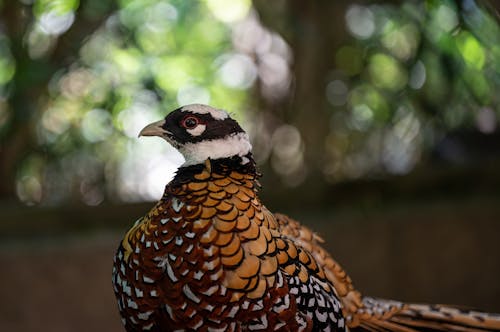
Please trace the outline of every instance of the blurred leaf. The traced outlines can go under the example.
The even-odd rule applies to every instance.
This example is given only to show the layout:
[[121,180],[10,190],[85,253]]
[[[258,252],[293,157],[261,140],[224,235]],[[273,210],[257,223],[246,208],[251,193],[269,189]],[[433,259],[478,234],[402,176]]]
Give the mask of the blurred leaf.
[[36,16],[40,16],[45,13],[52,12],[58,15],[62,15],[67,13],[71,11],[75,11],[79,5],[79,0],[35,0],[34,7],[34,12]]
[[369,71],[371,79],[375,86],[395,91],[402,89],[407,84],[407,76],[406,69],[394,58],[385,54],[379,53],[374,55],[370,58]]
[[483,48],[476,38],[474,38],[471,34],[466,32],[462,32],[459,36],[457,40],[458,48],[460,50],[461,54],[467,65],[476,69],[479,70],[483,69],[485,62],[485,53]]

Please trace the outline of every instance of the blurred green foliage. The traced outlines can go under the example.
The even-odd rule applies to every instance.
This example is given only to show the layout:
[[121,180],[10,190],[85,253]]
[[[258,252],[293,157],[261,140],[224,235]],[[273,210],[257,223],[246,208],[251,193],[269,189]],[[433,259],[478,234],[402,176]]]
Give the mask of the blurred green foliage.
[[[63,65],[53,69],[46,84],[49,93],[43,91],[34,102],[30,115],[20,120],[30,122],[35,141],[32,151],[27,151],[16,166],[16,189],[18,197],[27,203],[45,202],[55,204],[79,196],[88,204],[98,204],[103,200],[107,190],[110,198],[135,200],[150,197],[147,187],[153,181],[163,183],[174,170],[173,166],[165,170],[160,179],[147,182],[141,174],[148,166],[150,161],[141,164],[134,160],[150,153],[152,155],[173,152],[155,143],[146,148],[135,140],[140,127],[163,116],[178,105],[195,102],[208,103],[237,111],[242,110],[247,97],[246,88],[224,84],[219,70],[225,61],[223,57],[232,52],[230,22],[248,13],[250,3],[243,0],[231,3],[227,1],[185,1],[123,0],[105,7],[99,18],[102,22],[82,40],[66,40],[71,44],[64,49]],[[32,16],[29,27],[23,33],[28,59],[14,59],[9,52],[9,39],[16,36],[3,35],[3,56],[0,62],[0,82],[6,85],[4,97],[8,102],[10,94],[9,89],[20,89],[22,82],[11,82],[16,66],[27,66],[23,61],[33,62],[52,58],[59,36],[85,22],[82,18],[98,1],[82,1],[44,0],[34,2],[32,6],[17,3],[11,10],[18,10]],[[6,103],[2,110],[1,132],[8,135],[11,114],[18,111]],[[231,15],[216,19],[221,6],[235,7]],[[22,79],[29,81],[29,76]]]
[[474,130],[488,135],[496,131],[500,109],[500,97],[497,92],[500,86],[500,28],[496,17],[473,1],[406,1],[399,5],[374,3],[370,5],[350,5],[345,15],[348,32],[354,37],[336,52],[335,59],[338,71],[334,75],[335,79],[327,88],[327,97],[335,114],[331,142],[349,142],[345,144],[330,144],[332,162],[326,171],[334,181],[346,177],[356,177],[386,172],[395,173],[407,173],[448,133],[455,130]]
[[[4,23],[0,33],[0,169],[4,181],[0,186],[2,198],[17,197],[27,204],[60,204],[77,199],[89,205],[99,204],[106,199],[131,201],[155,199],[181,160],[172,148],[156,140],[137,141],[136,136],[143,125],[160,118],[179,105],[196,102],[207,103],[229,110],[240,120],[252,119],[246,124],[254,138],[259,161],[269,160],[277,175],[291,185],[298,185],[306,179],[306,150],[326,163],[321,173],[330,181],[389,173],[406,174],[431,151],[446,133],[458,129],[472,129],[487,135],[498,131],[500,71],[500,30],[497,18],[473,1],[405,1],[397,4],[372,1],[362,4],[344,2],[345,12],[318,11],[316,15],[345,19],[347,37],[340,30],[333,38],[346,41],[332,53],[321,54],[332,70],[320,75],[324,89],[296,98],[295,91],[310,84],[307,80],[293,81],[302,58],[296,44],[284,42],[289,35],[304,33],[301,29],[289,28],[283,36],[262,25],[249,0],[116,0],[24,0],[1,2],[0,14]],[[306,105],[311,98],[321,98],[328,106],[328,112],[315,114],[317,122],[331,123],[329,134],[318,144],[306,146],[302,139],[311,133],[299,123],[291,126],[275,118],[276,113],[262,105],[270,105],[276,109],[291,104]],[[273,117],[273,126],[259,125],[260,121],[269,121],[269,117],[258,117],[255,108]],[[319,43],[335,43],[325,34]],[[320,17],[312,17],[308,24],[320,24]],[[294,1],[279,4],[292,7]],[[290,21],[301,17],[290,15]]]

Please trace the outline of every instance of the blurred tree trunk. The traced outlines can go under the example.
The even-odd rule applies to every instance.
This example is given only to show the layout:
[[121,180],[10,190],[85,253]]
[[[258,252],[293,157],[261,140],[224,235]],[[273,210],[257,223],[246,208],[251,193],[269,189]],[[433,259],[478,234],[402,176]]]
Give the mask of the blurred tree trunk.
[[31,20],[32,16],[30,8],[17,1],[3,2],[0,15],[3,19],[3,28],[10,41],[10,50],[16,62],[16,72],[10,84],[21,88],[10,88],[11,93],[7,95],[10,116],[9,123],[0,143],[0,180],[0,198],[11,198],[15,196],[15,180],[16,166],[21,156],[28,148],[32,133],[29,127],[30,122],[29,117],[32,107],[30,104],[34,96],[28,96],[27,94],[34,91],[24,84],[21,76],[25,74],[25,68],[30,61],[23,44],[23,40],[26,28]]
[[[305,163],[308,169],[308,178],[297,190],[308,190],[319,197],[325,188],[323,173],[325,150],[325,140],[330,130],[330,121],[332,113],[332,109],[325,96],[325,88],[329,81],[324,79],[334,70],[335,60],[335,52],[346,37],[345,23],[343,17],[347,7],[351,3],[345,0],[335,1],[302,1],[298,0],[290,1],[274,1],[254,0],[254,5],[263,24],[269,28],[280,33],[291,47],[293,56],[292,70],[294,79],[291,92],[286,99],[281,101],[281,105],[273,105],[272,108],[284,110],[285,117],[284,121],[297,127],[301,133],[306,145],[305,156]],[[266,101],[262,100],[259,104],[266,108]]]

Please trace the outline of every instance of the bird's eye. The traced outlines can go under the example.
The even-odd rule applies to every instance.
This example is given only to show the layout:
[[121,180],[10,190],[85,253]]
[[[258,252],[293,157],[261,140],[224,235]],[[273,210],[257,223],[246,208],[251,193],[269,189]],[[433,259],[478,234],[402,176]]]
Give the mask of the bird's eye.
[[189,129],[195,128],[199,123],[199,119],[193,116],[188,116],[184,118],[181,123],[182,127]]

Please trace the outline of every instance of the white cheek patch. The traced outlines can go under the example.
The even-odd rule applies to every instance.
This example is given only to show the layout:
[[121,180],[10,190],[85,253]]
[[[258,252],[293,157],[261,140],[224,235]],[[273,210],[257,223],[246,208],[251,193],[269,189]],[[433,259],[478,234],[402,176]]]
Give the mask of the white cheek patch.
[[236,156],[243,157],[251,151],[252,147],[249,141],[247,134],[243,132],[231,135],[224,138],[198,142],[199,143],[188,143],[180,147],[179,150],[186,160],[183,166],[185,166],[203,163],[207,158],[215,159],[226,158]]
[[200,124],[195,127],[195,128],[185,130],[191,135],[194,136],[200,136],[206,129],[206,125],[204,124]]

